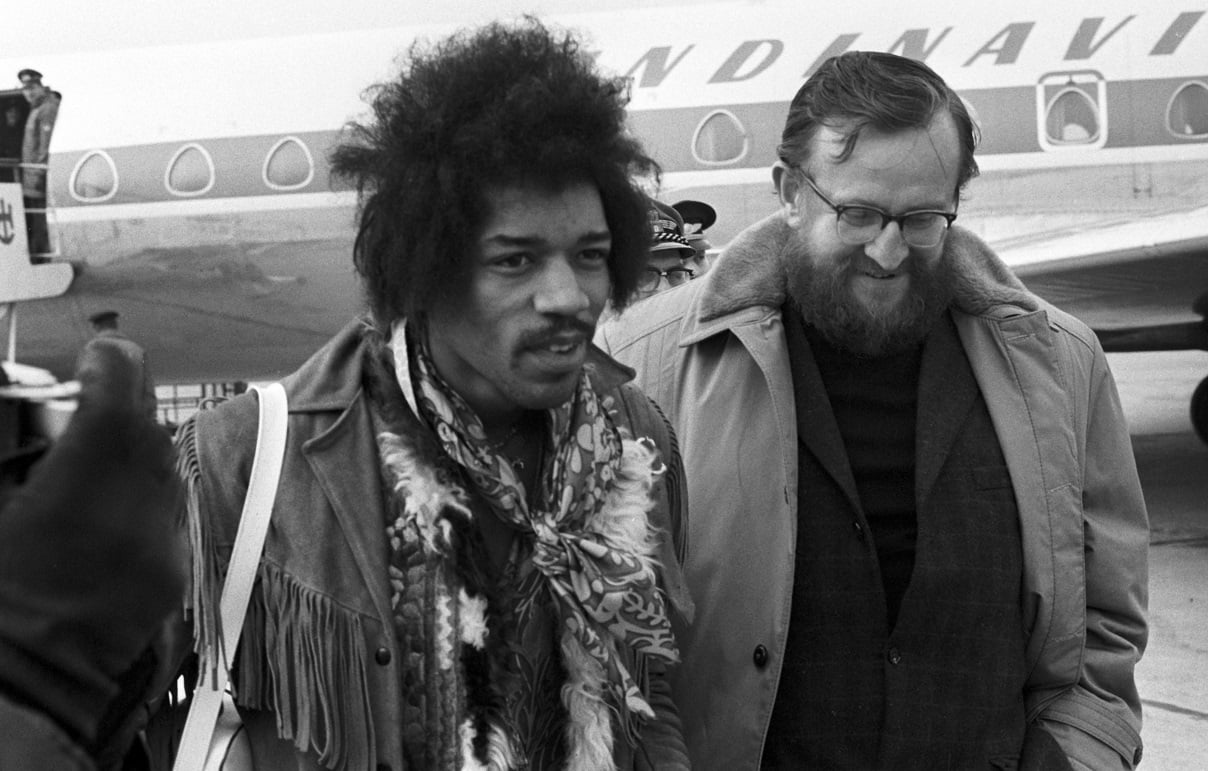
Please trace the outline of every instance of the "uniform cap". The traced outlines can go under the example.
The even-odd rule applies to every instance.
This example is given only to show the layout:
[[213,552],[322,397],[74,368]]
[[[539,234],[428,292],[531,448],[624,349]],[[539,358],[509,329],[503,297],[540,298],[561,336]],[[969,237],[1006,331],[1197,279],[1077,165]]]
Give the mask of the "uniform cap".
[[674,208],[652,198],[650,202],[651,207],[649,214],[652,230],[653,242],[651,248],[651,252],[671,249],[692,251],[691,246],[684,235],[684,224],[679,214]]
[[717,215],[713,207],[703,202],[692,200],[684,200],[674,204],[673,208],[679,213],[686,227],[686,232],[690,234],[702,232],[715,223]]

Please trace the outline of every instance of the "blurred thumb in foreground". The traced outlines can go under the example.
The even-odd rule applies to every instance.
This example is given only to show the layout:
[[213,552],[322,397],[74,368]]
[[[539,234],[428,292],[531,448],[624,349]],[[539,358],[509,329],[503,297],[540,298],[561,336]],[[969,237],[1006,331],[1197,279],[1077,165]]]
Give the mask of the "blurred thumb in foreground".
[[76,375],[81,384],[78,407],[62,435],[33,468],[25,484],[8,496],[0,513],[0,736],[0,768],[102,768],[120,757],[138,729],[143,703],[169,664],[156,654],[169,617],[179,610],[186,578],[185,544],[174,520],[180,493],[170,436],[154,422],[154,396],[141,347],[124,338],[111,337],[90,340],[81,354]]

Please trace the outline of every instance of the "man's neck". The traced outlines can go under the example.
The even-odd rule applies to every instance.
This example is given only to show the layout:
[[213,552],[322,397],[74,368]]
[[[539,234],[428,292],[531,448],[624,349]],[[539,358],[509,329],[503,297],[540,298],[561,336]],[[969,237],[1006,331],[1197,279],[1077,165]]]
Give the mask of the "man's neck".
[[497,427],[486,432],[488,443],[492,450],[508,460],[525,486],[530,498],[538,478],[537,472],[539,468],[545,440],[545,425],[546,417],[543,411],[530,410],[522,412],[509,426]]
[[485,420],[480,417],[487,440],[492,446],[499,447],[515,444],[517,440],[528,437],[534,430],[542,425],[545,417],[543,412],[536,410],[519,410],[504,417],[497,417],[492,420]]

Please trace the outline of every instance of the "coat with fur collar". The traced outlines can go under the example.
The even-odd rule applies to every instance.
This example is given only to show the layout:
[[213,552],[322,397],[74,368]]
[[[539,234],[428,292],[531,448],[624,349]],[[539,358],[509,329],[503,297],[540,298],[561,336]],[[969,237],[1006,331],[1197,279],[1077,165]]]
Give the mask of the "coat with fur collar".
[[[664,408],[677,433],[688,479],[690,549],[684,572],[697,607],[695,625],[679,634],[684,660],[673,682],[695,768],[757,769],[775,695],[789,621],[798,515],[796,418],[791,376],[780,311],[785,299],[785,261],[793,231],[778,213],[740,233],[703,278],[645,300],[600,328],[596,341],[613,356],[638,370],[638,384]],[[1097,340],[1087,326],[1028,292],[988,247],[969,232],[954,227],[945,243],[945,256],[956,278],[953,316],[1007,460],[1020,515],[1024,549],[1023,615],[1027,622],[1027,714],[1055,736],[1076,769],[1130,768],[1140,759],[1140,703],[1132,673],[1145,645],[1147,516],[1116,388]],[[765,669],[752,659],[757,645],[767,651]]]

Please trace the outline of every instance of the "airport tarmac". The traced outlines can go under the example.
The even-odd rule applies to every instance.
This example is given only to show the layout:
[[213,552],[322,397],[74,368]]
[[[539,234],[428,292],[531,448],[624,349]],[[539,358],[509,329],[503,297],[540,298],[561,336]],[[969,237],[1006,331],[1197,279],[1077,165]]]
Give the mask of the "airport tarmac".
[[1189,399],[1196,385],[1208,372],[1208,352],[1176,352],[1168,353],[1116,354],[1109,357],[1129,424],[1151,523],[1150,556],[1149,645],[1136,672],[1143,705],[1144,758],[1140,767],[1148,771],[1202,771],[1208,768],[1208,447],[1195,435],[1189,420]]

